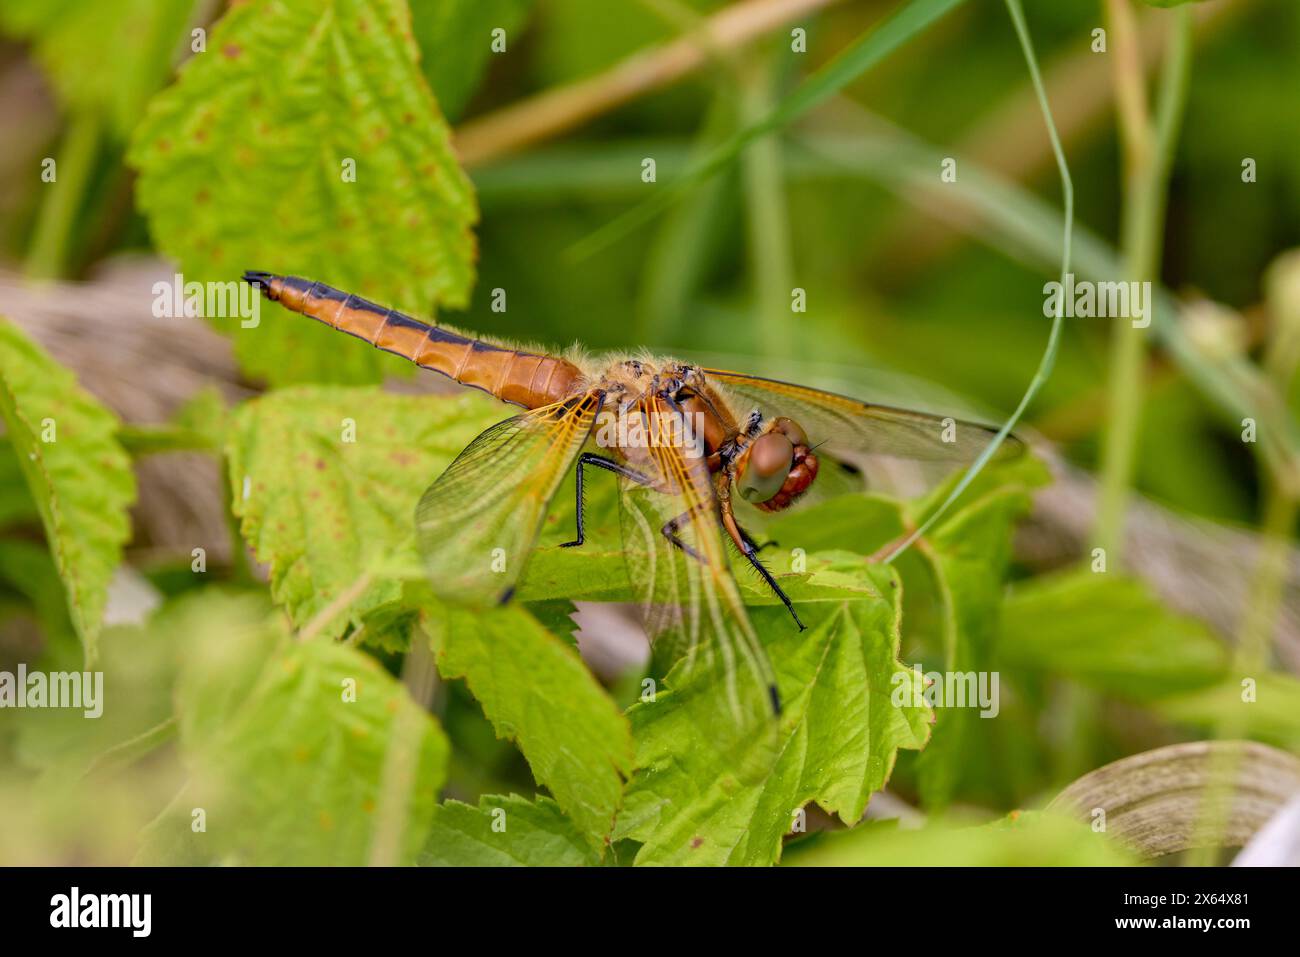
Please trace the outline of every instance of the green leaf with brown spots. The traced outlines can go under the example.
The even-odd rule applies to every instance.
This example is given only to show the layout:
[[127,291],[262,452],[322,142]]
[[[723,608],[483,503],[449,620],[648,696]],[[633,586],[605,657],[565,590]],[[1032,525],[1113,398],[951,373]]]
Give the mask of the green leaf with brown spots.
[[[465,306],[473,282],[477,209],[471,186],[452,155],[447,128],[419,66],[407,5],[399,0],[281,0],[273,4],[235,4],[210,33],[207,52],[189,59],[176,84],[155,97],[133,140],[128,161],[140,171],[136,192],[159,250],[177,260],[187,281],[235,282],[248,269],[306,276],[419,315],[430,316],[438,306]],[[211,317],[217,327],[230,333],[245,371],[275,384],[309,381],[372,382],[410,366],[311,322],[269,306],[258,317]]]
[[500,404],[474,393],[453,398],[400,396],[365,387],[301,387],[273,392],[244,405],[235,416],[226,444],[233,509],[258,560],[269,565],[272,595],[300,628],[360,581],[363,586],[323,628],[323,635],[337,637],[372,612],[394,622],[405,618],[392,607],[402,599],[402,580],[371,572],[384,562],[397,561],[419,568],[414,546],[414,513],[420,495],[478,433],[509,415]]
[[121,559],[123,547],[131,534],[128,509],[135,497],[135,483],[129,458],[115,437],[120,424],[114,415],[80,387],[74,377],[10,322],[0,318],[0,414],[26,484],[37,509],[66,594],[69,611],[89,662],[94,660],[110,580]]

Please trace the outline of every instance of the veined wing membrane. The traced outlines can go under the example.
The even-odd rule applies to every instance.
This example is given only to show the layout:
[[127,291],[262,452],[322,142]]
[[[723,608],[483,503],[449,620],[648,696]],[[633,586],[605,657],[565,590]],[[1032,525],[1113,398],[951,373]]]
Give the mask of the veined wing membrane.
[[599,393],[590,393],[566,402],[539,408],[496,424],[476,437],[422,496],[416,511],[417,542],[436,594],[450,600],[473,605],[495,604],[508,598],[521,575],[551,499],[590,435],[604,397]]
[[[703,369],[706,379],[718,384],[733,397],[740,415],[756,407],[767,417],[787,415],[803,427],[813,445],[824,443],[829,454],[852,458],[853,454],[910,459],[924,462],[965,463],[975,460],[998,430],[979,424],[925,413],[878,405],[806,386],[723,370]],[[1003,461],[1019,456],[1025,450],[1022,441],[1010,435],[1003,442],[993,461]]]
[[663,664],[681,660],[684,675],[707,673],[720,676],[738,727],[752,727],[756,718],[770,719],[778,700],[772,669],[748,615],[731,572],[719,528],[715,495],[705,457],[680,441],[680,412],[662,397],[651,397],[638,402],[628,414],[642,416],[646,441],[642,447],[623,449],[629,465],[646,480],[620,479],[622,536],[628,573],[657,657]]

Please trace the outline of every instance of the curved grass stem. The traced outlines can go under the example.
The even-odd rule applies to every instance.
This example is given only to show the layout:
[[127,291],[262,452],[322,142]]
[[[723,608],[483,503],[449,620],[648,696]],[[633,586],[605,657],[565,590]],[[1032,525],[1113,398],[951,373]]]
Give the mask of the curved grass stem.
[[[966,489],[997,451],[1003,441],[1014,428],[1035,396],[1050,376],[1057,355],[1064,314],[1063,301],[1052,320],[1047,343],[1038,367],[1016,409],[939,507],[883,561],[891,562],[928,531]],[[1062,185],[1063,209],[1063,232],[1061,262],[1061,281],[1064,286],[1071,267],[1074,218],[1074,195],[1072,179],[1053,117],[1020,0],[1006,0],[1007,9],[1018,36],[1051,143]]]

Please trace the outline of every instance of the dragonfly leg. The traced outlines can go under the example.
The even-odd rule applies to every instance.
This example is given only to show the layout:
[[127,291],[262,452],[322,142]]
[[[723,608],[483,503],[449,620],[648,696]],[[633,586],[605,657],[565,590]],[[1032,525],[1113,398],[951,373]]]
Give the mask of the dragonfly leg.
[[677,533],[683,525],[691,519],[692,513],[687,511],[665,523],[661,529],[661,534],[672,544],[702,564],[708,564],[707,560],[702,556],[691,546],[681,540]]
[[781,587],[768,569],[758,558],[759,549],[755,547],[748,535],[742,532],[746,540],[746,548],[742,549],[742,553],[752,566],[764,580],[786,607],[800,631],[807,629],[800,619],[791,600]]
[[796,611],[792,602],[767,568],[760,560],[758,556],[761,549],[754,540],[737,522],[728,497],[721,497],[721,518],[724,527],[741,553],[786,607],[800,631],[806,630]]
[[611,459],[592,453],[583,453],[578,460],[575,472],[576,500],[576,524],[577,536],[575,540],[564,543],[560,547],[573,547],[580,546],[585,543],[584,522],[584,482],[583,471],[584,465],[596,466],[643,485],[650,485],[650,480],[639,472]]
[[771,547],[778,547],[779,543],[774,540],[770,540],[760,544],[744,529],[737,526],[737,528],[744,541],[753,549],[755,554],[761,553],[765,549]]

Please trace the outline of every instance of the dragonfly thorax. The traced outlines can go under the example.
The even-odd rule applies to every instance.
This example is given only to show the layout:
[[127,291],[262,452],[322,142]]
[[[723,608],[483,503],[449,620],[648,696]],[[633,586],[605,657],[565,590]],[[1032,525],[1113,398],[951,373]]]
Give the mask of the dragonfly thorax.
[[[699,453],[706,457],[711,472],[723,474],[728,482],[734,482],[740,496],[763,511],[779,511],[790,506],[810,487],[818,472],[818,460],[812,453],[806,433],[794,420],[783,416],[767,420],[756,410],[742,419],[714,389],[701,368],[683,363],[642,358],[612,362],[599,378],[598,388],[622,415],[654,419],[644,430],[652,444],[685,435],[700,440]],[[625,441],[618,450],[627,458],[643,458]],[[664,429],[664,417],[674,420],[675,427]]]

